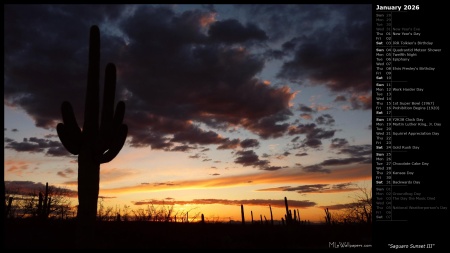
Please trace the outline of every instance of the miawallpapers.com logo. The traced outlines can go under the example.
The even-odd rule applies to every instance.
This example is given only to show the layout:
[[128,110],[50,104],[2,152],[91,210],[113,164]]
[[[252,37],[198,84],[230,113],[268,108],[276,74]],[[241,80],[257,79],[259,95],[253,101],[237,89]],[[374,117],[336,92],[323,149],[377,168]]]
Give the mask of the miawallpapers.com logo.
[[370,244],[352,244],[349,242],[329,242],[328,246],[330,247],[328,248],[365,248],[372,247],[372,245]]

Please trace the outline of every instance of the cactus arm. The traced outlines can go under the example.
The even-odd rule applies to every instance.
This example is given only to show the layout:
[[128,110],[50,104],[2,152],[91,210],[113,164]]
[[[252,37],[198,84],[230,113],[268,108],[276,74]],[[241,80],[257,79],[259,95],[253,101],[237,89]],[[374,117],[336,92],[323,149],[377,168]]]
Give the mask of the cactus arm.
[[125,104],[123,101],[119,101],[116,107],[116,108],[113,121],[113,129],[118,129],[122,124],[125,112]]
[[99,146],[97,152],[98,162],[103,163],[111,161],[119,152],[123,146],[125,141],[128,130],[126,125],[122,124],[125,111],[125,103],[122,101],[119,102],[114,113],[114,105],[116,82],[116,69],[114,64],[110,63],[106,66],[105,75],[105,82],[100,129],[99,136]]
[[116,107],[112,125],[112,133],[110,141],[108,147],[103,152],[100,156],[99,161],[101,163],[105,163],[111,161],[119,152],[122,148],[125,142],[128,131],[128,125],[122,124],[124,116],[125,110],[125,104],[123,101],[119,101]]
[[79,127],[74,114],[73,109],[70,103],[66,101],[62,103],[61,109],[64,123],[59,123],[57,126],[57,132],[59,136],[64,147],[71,153],[78,156],[80,150],[81,144],[81,131]]
[[116,73],[115,64],[109,63],[105,70],[105,76],[104,91],[101,118],[99,136],[99,140],[96,152],[97,157],[100,156],[108,150],[113,137],[113,127],[114,105],[115,94],[116,80]]
[[113,159],[115,158],[122,148],[125,142],[128,131],[128,129],[127,125],[123,124],[122,124],[116,133],[114,133],[114,137],[110,145],[110,147],[105,153],[101,155],[99,162],[101,163],[105,163],[109,162]]
[[114,101],[115,97],[116,79],[116,69],[114,64],[110,63],[106,65],[105,74],[105,82],[103,99],[102,112],[101,124],[100,129],[104,128],[111,127],[113,119],[114,113]]
[[89,54],[88,77],[86,94],[85,109],[85,115],[83,128],[83,132],[88,140],[89,139],[94,140],[98,134],[99,114],[99,83],[100,61],[100,34],[98,26],[93,25],[90,30],[90,41]]

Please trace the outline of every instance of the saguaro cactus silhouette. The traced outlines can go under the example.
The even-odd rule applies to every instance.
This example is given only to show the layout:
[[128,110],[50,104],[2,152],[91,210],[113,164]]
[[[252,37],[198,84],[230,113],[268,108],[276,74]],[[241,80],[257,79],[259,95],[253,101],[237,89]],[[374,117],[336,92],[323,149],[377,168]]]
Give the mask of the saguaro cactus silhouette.
[[123,120],[125,111],[125,102],[119,101],[114,111],[114,107],[116,80],[116,69],[114,64],[108,62],[105,72],[104,92],[101,111],[101,120],[99,117],[99,109],[100,49],[100,32],[98,26],[93,25],[90,29],[88,75],[85,105],[84,123],[82,129],[78,126],[73,109],[70,103],[66,101],[63,102],[61,107],[63,122],[57,125],[57,132],[60,139],[65,148],[71,153],[78,156],[78,197],[79,203],[77,217],[84,226],[89,226],[94,224],[96,219],[100,174],[100,164],[108,162],[115,158],[122,148],[126,138],[128,130],[127,125],[123,124]]

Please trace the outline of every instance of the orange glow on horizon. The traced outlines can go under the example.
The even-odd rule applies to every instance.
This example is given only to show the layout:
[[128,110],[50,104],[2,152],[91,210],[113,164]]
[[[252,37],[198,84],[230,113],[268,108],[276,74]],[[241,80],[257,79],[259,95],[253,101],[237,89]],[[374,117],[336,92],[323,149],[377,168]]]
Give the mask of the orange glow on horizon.
[[231,187],[238,186],[245,186],[250,184],[289,183],[309,184],[328,183],[339,183],[352,181],[371,180],[372,176],[371,168],[371,164],[364,164],[357,166],[349,166],[345,168],[339,169],[327,174],[321,173],[306,173],[293,169],[289,171],[280,171],[225,177],[212,179],[208,179],[185,181],[175,181],[167,183],[156,183],[105,189],[100,190],[100,194],[121,194],[143,192],[148,192],[168,190],[174,190],[191,189]]

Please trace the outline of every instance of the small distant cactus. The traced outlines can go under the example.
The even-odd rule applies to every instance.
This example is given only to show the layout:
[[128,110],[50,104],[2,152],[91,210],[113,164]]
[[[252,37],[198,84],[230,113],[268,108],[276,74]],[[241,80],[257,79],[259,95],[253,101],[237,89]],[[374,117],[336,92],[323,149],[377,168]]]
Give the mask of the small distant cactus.
[[269,205],[271,220],[271,225],[273,226],[274,225],[273,216],[272,209],[270,205]]
[[48,197],[49,190],[48,183],[47,181],[45,189],[45,193],[39,192],[38,207],[38,217],[42,218],[40,219],[47,219],[50,213],[51,201],[51,197]]
[[285,216],[286,220],[286,224],[289,225],[293,224],[292,223],[292,213],[289,209],[288,204],[287,197],[284,197],[286,212]]
[[245,225],[245,222],[244,209],[243,205],[241,203],[241,211],[242,225]]
[[9,197],[8,199],[8,203],[6,207],[5,213],[5,217],[8,218],[10,215],[12,205],[13,199],[13,197]]
[[332,216],[328,209],[329,208],[325,208],[324,210],[325,212],[325,220],[326,224],[329,224],[329,226],[332,222]]

